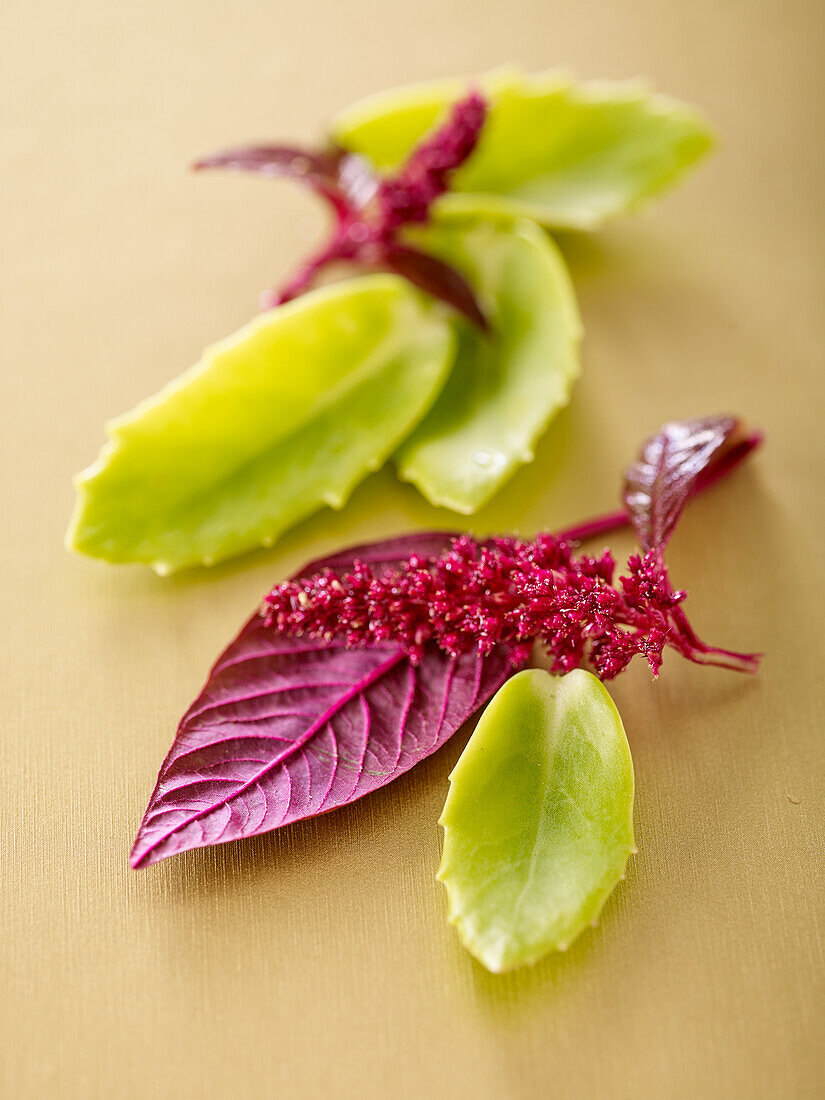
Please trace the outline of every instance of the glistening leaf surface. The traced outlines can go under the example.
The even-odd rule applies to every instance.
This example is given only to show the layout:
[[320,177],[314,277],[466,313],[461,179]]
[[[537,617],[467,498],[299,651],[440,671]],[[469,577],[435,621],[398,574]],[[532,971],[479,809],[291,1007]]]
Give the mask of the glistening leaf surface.
[[264,314],[236,334],[206,350],[200,363],[154,396],[106,427],[110,438],[95,463],[77,478],[78,499],[67,540],[71,548],[114,562],[145,562],[161,572],[218,561],[262,544],[269,545],[282,532],[323,505],[340,507],[356,484],[382,463],[428,410],[442,386],[454,356],[454,336],[442,310],[397,275],[370,275],[310,293],[300,300]]
[[342,166],[342,156],[333,152],[320,153],[297,146],[277,145],[241,146],[224,150],[199,158],[193,165],[194,170],[217,169],[258,174],[268,178],[282,176],[301,179],[324,195],[328,195],[339,188],[339,179]]
[[[439,199],[435,209],[440,215],[527,216],[551,227],[593,229],[609,218],[633,210],[643,201],[673,182],[712,147],[708,126],[697,112],[677,100],[651,93],[640,82],[573,82],[562,75],[551,73],[528,77],[517,73],[493,72],[477,81],[491,105],[477,150],[452,180],[451,193]],[[466,82],[455,80],[398,89],[360,101],[338,116],[332,135],[344,148],[368,156],[380,169],[394,169],[466,89]]]
[[687,502],[693,494],[710,484],[744,459],[761,441],[760,432],[746,434],[740,421],[731,416],[713,416],[699,419],[667,423],[644,444],[636,463],[625,472],[624,501],[640,544],[644,550],[664,549]]
[[[502,647],[485,659],[474,653],[454,660],[433,645],[416,667],[392,644],[346,649],[341,643],[282,637],[257,613],[218,659],[203,690],[181,722],[139,830],[130,859],[134,867],[145,866],[181,851],[254,835],[345,805],[390,782],[441,746],[513,672]],[[409,553],[432,554],[445,550],[449,536],[427,534],[354,549],[308,566],[310,573],[325,567],[350,568],[355,557],[369,561],[375,569],[390,568]]]
[[571,282],[560,252],[535,223],[522,219],[511,226],[480,223],[472,227],[434,228],[418,235],[416,241],[455,267],[469,280],[491,325],[487,333],[464,321],[456,321],[459,343],[455,365],[434,407],[399,449],[395,460],[401,477],[415,484],[430,502],[468,515],[483,506],[523,463],[531,461],[536,442],[558,410],[565,405],[580,368],[578,352],[582,328]]
[[441,820],[445,831],[443,855],[438,875],[448,891],[450,921],[456,924],[464,946],[489,970],[497,972],[534,962],[553,949],[563,950],[595,918],[622,874],[634,843],[632,817],[634,782],[630,753],[621,720],[605,688],[593,675],[579,669],[557,678],[541,670],[525,670],[510,679],[491,701],[450,777],[450,789]]

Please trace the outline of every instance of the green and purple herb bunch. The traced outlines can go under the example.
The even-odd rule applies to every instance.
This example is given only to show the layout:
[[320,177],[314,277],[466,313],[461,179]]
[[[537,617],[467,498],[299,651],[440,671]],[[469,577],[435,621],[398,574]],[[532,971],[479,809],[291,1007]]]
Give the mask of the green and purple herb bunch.
[[277,307],[305,292],[323,269],[337,263],[355,264],[362,268],[394,271],[465,315],[472,323],[486,329],[486,320],[468,282],[455,267],[422,250],[403,243],[402,231],[406,226],[428,224],[433,203],[447,191],[454,172],[470,157],[478,142],[488,109],[486,99],[475,89],[453,106],[446,121],[414,150],[399,171],[381,178],[364,158],[340,148],[318,151],[283,145],[248,146],[217,153],[195,161],[194,169],[228,169],[271,177],[286,176],[306,184],[329,204],[335,223],[329,242],[299,268],[279,292],[265,292],[260,303],[263,309]]
[[[207,350],[198,364],[165,389],[107,426],[108,440],[96,461],[77,478],[78,499],[66,541],[72,549],[113,562],[144,562],[161,574],[216,562],[273,541],[322,506],[340,508],[357,485],[387,460],[432,503],[465,515],[478,511],[532,455],[545,428],[568,400],[579,371],[581,324],[568,268],[546,229],[593,229],[609,218],[635,209],[693,165],[712,144],[706,124],[692,109],[631,83],[575,83],[556,74],[534,77],[499,71],[473,81],[430,85],[369,100],[343,112],[320,147],[260,144],[219,152],[196,161],[197,170],[220,169],[298,180],[320,196],[332,215],[328,240],[275,291],[264,294],[261,313],[244,328]],[[312,287],[327,268],[350,276],[330,286]]]
[[[144,562],[163,574],[266,546],[321,506],[341,507],[356,485],[387,460],[432,503],[468,515],[480,509],[533,453],[536,441],[568,398],[579,371],[580,318],[566,264],[546,229],[588,230],[635,208],[675,180],[711,147],[710,131],[693,110],[638,86],[499,72],[473,83],[447,82],[378,97],[343,112],[320,148],[258,143],[205,156],[193,166],[299,180],[323,199],[332,217],[328,238],[280,287],[262,295],[260,316],[206,353],[183,377],[107,426],[108,442],[77,482],[78,500],[66,541],[71,548],[113,562]],[[182,719],[131,850],[132,867],[144,867],[179,852],[257,835],[347,805],[384,786],[436,751],[482,706],[483,714],[449,781],[440,872],[462,943],[488,970],[502,971],[566,948],[598,915],[634,850],[634,770],[622,722],[604,686],[639,656],[657,677],[669,649],[695,663],[754,673],[760,657],[706,644],[685,613],[686,592],[671,585],[664,552],[687,500],[732,470],[761,443],[733,417],[668,423],[646,443],[625,476],[622,509],[555,534],[477,539],[462,533],[419,533],[342,551],[277,584],[214,665],[202,692]],[[629,524],[640,544],[620,574],[608,549],[592,556],[579,545]],[[350,277],[331,286],[315,286],[322,272],[345,267]],[[538,651],[550,671],[528,666]]]
[[[508,969],[567,944],[595,917],[633,852],[633,769],[619,718],[600,682],[617,676],[637,654],[658,674],[666,647],[697,663],[754,673],[760,657],[707,645],[698,637],[684,613],[685,592],[672,588],[663,553],[687,501],[739,465],[762,441],[730,416],[667,424],[645,446],[625,476],[622,510],[554,535],[484,540],[438,532],[411,535],[348,550],[306,567],[294,579],[277,585],[216,663],[201,695],[183,718],[134,843],[132,865],[139,868],[188,849],[247,837],[343,806],[390,782],[439,748],[473,713],[495,695],[455,772],[444,820],[447,835],[442,873],[465,945],[491,970]],[[575,552],[577,541],[630,524],[640,545],[617,582],[610,552],[595,557]],[[513,777],[543,776],[549,752],[560,791],[542,781],[516,803],[505,793]],[[549,656],[551,673],[524,670],[535,643]]]

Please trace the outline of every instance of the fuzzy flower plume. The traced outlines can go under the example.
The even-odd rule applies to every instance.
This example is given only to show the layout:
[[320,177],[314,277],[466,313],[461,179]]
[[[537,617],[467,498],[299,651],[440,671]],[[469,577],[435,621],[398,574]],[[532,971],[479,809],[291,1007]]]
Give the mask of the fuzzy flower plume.
[[399,567],[378,575],[365,563],[356,562],[350,572],[339,574],[327,569],[309,577],[278,584],[265,599],[262,611],[268,625],[283,633],[324,639],[343,638],[350,647],[390,641],[398,644],[416,661],[431,642],[453,656],[475,649],[485,655],[498,645],[508,647],[513,665],[523,665],[537,640],[551,657],[551,671],[563,673],[586,665],[605,681],[614,678],[637,654],[643,656],[656,676],[667,645],[692,661],[754,672],[758,657],[708,647],[697,638],[680,608],[686,593],[672,590],[661,555],[654,551],[629,558],[627,574],[614,583],[615,563],[609,551],[599,557],[575,556],[569,542],[545,533],[530,541],[498,537],[479,544],[467,535],[454,539],[449,550],[435,559],[412,556]]
[[406,223],[427,223],[432,203],[449,189],[451,176],[469,157],[475,149],[487,114],[486,102],[479,92],[474,90],[454,105],[446,122],[414,150],[405,164],[396,175],[387,177],[381,181],[377,194],[380,232],[384,234],[393,233]]

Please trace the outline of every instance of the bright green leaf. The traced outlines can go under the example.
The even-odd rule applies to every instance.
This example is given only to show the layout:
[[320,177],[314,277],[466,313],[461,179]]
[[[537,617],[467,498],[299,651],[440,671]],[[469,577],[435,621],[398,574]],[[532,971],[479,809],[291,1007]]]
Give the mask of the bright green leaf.
[[294,302],[264,314],[232,336],[206,350],[200,362],[156,395],[107,426],[108,441],[94,464],[77,477],[78,501],[67,538],[69,547],[106,560],[145,562],[161,573],[200,563],[209,564],[262,544],[269,545],[280,533],[325,504],[338,508],[363,476],[378,467],[429,409],[442,386],[454,356],[455,338],[443,310],[395,275],[372,275],[315,291]]
[[564,950],[583,929],[594,922],[604,902],[623,874],[628,856],[634,849],[632,816],[634,783],[630,752],[620,718],[604,686],[591,674],[579,669],[559,678],[540,670],[526,670],[509,679],[488,706],[450,777],[451,784],[441,821],[445,831],[443,857],[438,876],[447,888],[451,923],[456,924],[464,946],[489,970],[498,972],[536,961],[551,950]]
[[[587,230],[618,214],[625,213],[675,180],[712,146],[712,136],[704,119],[689,106],[667,96],[652,94],[641,82],[574,82],[556,72],[527,78],[519,73],[497,71],[476,81],[491,100],[491,111],[475,153],[453,178],[453,191],[441,199],[436,207],[440,215],[528,216],[545,225]],[[345,110],[334,123],[333,136],[342,146],[365,155],[383,169],[396,167],[423,136],[437,123],[449,104],[466,92],[468,81],[455,80],[399,89],[366,99]]]
[[492,325],[488,335],[463,320],[456,322],[460,344],[455,366],[433,409],[399,450],[396,461],[400,475],[415,484],[430,502],[467,514],[478,510],[522,464],[532,460],[535,443],[557,411],[568,402],[571,387],[580,370],[578,355],[581,325],[568,271],[556,247],[533,221],[520,220],[511,227],[483,223],[470,227],[435,228],[417,237],[416,243],[457,267],[470,281]]

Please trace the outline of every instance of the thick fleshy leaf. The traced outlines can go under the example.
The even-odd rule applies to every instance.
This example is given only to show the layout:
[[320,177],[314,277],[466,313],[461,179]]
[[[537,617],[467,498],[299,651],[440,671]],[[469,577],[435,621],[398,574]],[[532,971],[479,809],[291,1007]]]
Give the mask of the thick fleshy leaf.
[[761,433],[747,434],[739,420],[729,416],[716,416],[699,419],[667,423],[644,444],[636,463],[625,472],[624,501],[639,542],[644,550],[664,549],[688,500],[740,462],[761,442]]
[[534,223],[522,218],[511,227],[482,222],[472,227],[437,227],[416,236],[426,249],[457,268],[473,286],[491,325],[487,334],[466,323],[458,322],[459,344],[455,366],[432,410],[401,446],[395,459],[401,476],[415,484],[431,502],[469,515],[487,502],[523,463],[531,461],[535,444],[555,414],[565,405],[580,368],[578,352],[582,329],[572,285],[564,261],[552,241]]
[[78,501],[67,538],[69,547],[113,562],[145,562],[162,573],[201,563],[210,564],[261,544],[269,546],[280,533],[325,504],[339,508],[355,485],[389,455],[429,409],[442,386],[454,356],[455,338],[442,310],[396,275],[369,275],[317,291],[259,318],[226,340],[207,349],[200,363],[154,396],[106,427],[110,438],[96,462],[77,478]]
[[[609,218],[635,209],[640,203],[676,180],[710,148],[712,140],[707,124],[693,109],[674,99],[651,93],[642,83],[596,81],[575,83],[557,72],[528,77],[515,72],[496,71],[475,81],[490,101],[490,112],[475,153],[453,178],[451,192],[440,199],[435,208],[440,215],[527,216],[549,226],[582,229],[594,228]],[[358,102],[338,116],[333,128],[333,137],[341,146],[369,157],[379,169],[394,169],[466,89],[466,81],[453,80],[399,89]]]
[[593,675],[578,669],[558,678],[536,669],[518,673],[501,689],[489,705],[450,777],[450,789],[441,820],[445,831],[443,856],[438,875],[448,891],[450,921],[456,925],[464,945],[487,969],[497,972],[534,962],[551,950],[563,950],[594,920],[621,876],[634,845],[632,813],[634,788],[632,760],[621,720],[605,688]]
[[[433,645],[414,666],[394,644],[347,649],[340,643],[281,637],[257,612],[217,661],[200,696],[185,715],[161,771],[131,854],[133,867],[145,866],[184,850],[251,836],[345,805],[392,781],[442,745],[514,671],[502,646],[486,659],[474,654],[452,660]],[[355,548],[308,565],[302,574],[324,568],[350,568],[356,558],[369,561],[374,569],[391,568],[413,551],[427,556],[445,550],[450,537],[433,533]]]

